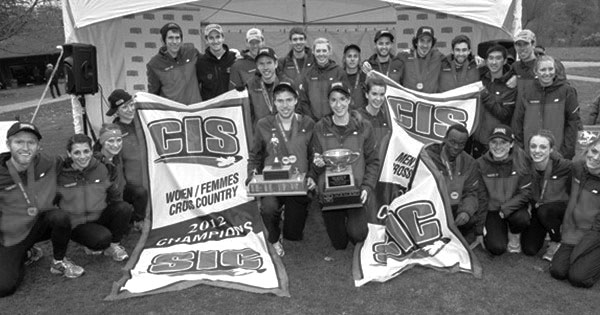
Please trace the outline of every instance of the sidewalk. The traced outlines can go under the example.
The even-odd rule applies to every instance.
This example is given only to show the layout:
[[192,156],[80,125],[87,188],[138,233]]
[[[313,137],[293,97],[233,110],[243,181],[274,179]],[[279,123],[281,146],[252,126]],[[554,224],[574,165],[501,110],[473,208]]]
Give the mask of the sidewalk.
[[[29,101],[0,106],[0,113],[4,113],[19,110],[25,109],[33,107],[34,109],[37,105],[40,99],[36,100]],[[42,101],[41,106],[43,106],[56,103],[67,100],[70,100],[70,95],[63,94],[58,98],[53,99],[51,98],[46,98]]]

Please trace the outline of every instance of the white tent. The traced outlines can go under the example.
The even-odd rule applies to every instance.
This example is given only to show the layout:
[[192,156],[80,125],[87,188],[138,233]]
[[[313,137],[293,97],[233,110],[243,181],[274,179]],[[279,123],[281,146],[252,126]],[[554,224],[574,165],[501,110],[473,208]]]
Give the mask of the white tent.
[[[123,88],[131,92],[146,91],[145,65],[161,45],[158,32],[161,26],[170,21],[178,23],[184,30],[184,42],[192,43],[202,51],[204,45],[202,33],[203,27],[209,23],[220,23],[225,31],[225,41],[231,48],[244,49],[245,31],[251,27],[262,28],[268,46],[273,47],[280,55],[289,51],[287,31],[293,26],[305,25],[310,40],[320,36],[329,38],[333,45],[334,56],[339,61],[342,46],[354,42],[363,48],[362,58],[367,58],[372,52],[372,38],[377,29],[388,29],[395,33],[398,49],[409,48],[410,41],[419,26],[428,25],[435,29],[439,49],[449,53],[449,41],[458,34],[463,33],[471,38],[474,48],[479,42],[491,39],[508,38],[520,29],[521,11],[521,0],[337,0],[122,0],[63,0],[63,15],[66,43],[90,43],[97,47],[98,80],[103,92],[86,98],[88,114],[95,130],[105,121],[106,104],[101,105],[100,96],[106,97],[114,89]],[[74,98],[74,116],[76,120],[76,129],[80,131],[78,106]]]

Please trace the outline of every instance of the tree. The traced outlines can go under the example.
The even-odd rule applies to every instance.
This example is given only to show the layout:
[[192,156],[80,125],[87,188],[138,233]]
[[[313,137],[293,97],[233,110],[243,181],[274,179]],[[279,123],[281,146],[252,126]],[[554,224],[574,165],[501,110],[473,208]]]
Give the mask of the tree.
[[49,0],[0,0],[0,43],[1,43],[8,39],[25,31],[28,25],[35,24],[38,17],[38,9],[46,7],[57,7],[57,1]]

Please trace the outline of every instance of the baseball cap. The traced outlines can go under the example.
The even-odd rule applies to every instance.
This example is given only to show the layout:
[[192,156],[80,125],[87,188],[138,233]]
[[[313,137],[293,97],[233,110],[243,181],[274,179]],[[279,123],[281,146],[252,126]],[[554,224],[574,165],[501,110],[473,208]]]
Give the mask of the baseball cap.
[[528,42],[530,43],[535,42],[536,38],[535,34],[530,30],[526,29],[522,30],[514,37],[514,42],[523,41]]
[[37,127],[34,125],[30,123],[22,122],[16,122],[8,129],[6,137],[8,138],[22,131],[24,131],[32,133],[36,136],[38,140],[39,140],[43,139]]
[[276,61],[278,59],[277,56],[272,48],[266,47],[262,47],[264,48],[260,48],[255,58],[256,61],[258,61],[259,57],[263,56],[267,56],[271,58]]
[[166,38],[166,36],[169,30],[177,30],[181,35],[181,39],[183,39],[183,32],[181,28],[178,24],[171,22],[165,24],[160,30],[161,37],[163,42],[165,42]]
[[435,38],[434,31],[432,27],[427,26],[423,26],[418,29],[416,34],[416,38],[419,39],[424,36],[429,36],[433,39]]
[[501,138],[510,142],[514,141],[514,137],[512,129],[509,126],[505,125],[498,125],[493,129],[492,133],[488,139],[488,141],[490,141],[495,138]]
[[261,30],[256,28],[252,28],[248,30],[246,34],[246,38],[247,42],[249,42],[253,40],[257,40],[262,41],[264,38]]
[[339,81],[335,82],[333,82],[330,86],[328,94],[328,98],[330,96],[332,92],[336,91],[341,93],[344,94],[349,97],[351,94],[350,89],[345,82]]
[[297,98],[298,96],[298,94],[296,90],[292,85],[290,82],[284,81],[282,81],[274,87],[273,92],[274,95],[279,92],[283,90],[288,91],[295,95]]
[[207,36],[213,31],[216,31],[223,35],[223,31],[222,27],[218,24],[210,24],[206,26],[204,31],[204,35]]
[[348,50],[353,49],[357,50],[360,54],[361,50],[360,47],[358,45],[354,44],[349,44],[344,47],[343,51],[344,55]]
[[132,99],[132,96],[127,92],[122,89],[117,89],[112,92],[109,97],[108,100],[110,104],[110,108],[105,115],[110,116],[114,115],[118,108],[122,105],[128,102]]
[[389,37],[392,42],[394,41],[394,36],[390,31],[386,30],[378,30],[375,35],[374,42],[377,42],[381,37],[385,36]]

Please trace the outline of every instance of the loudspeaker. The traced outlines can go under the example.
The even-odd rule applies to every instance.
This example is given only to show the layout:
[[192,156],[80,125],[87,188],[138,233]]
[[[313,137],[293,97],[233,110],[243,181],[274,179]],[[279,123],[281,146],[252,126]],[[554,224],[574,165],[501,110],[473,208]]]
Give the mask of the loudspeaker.
[[98,92],[97,66],[96,55],[96,47],[92,45],[88,44],[73,43],[63,45],[64,54],[63,63],[66,76],[66,93],[79,95],[88,94],[94,94]]

